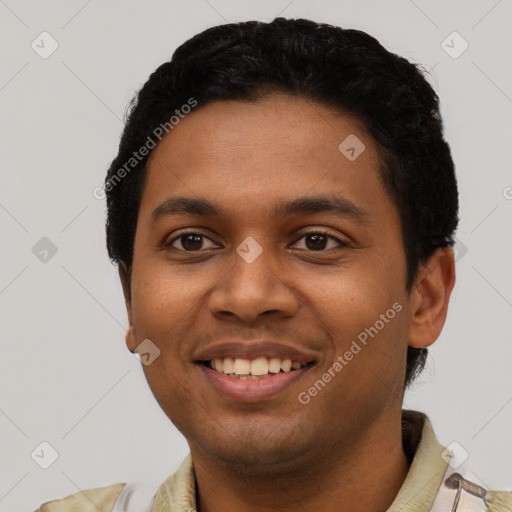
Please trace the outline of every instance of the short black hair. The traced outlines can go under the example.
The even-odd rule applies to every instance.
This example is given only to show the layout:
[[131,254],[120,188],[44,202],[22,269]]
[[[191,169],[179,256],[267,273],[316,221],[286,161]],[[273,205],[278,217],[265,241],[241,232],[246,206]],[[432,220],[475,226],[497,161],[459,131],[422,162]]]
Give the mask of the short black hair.
[[[425,262],[440,247],[453,246],[458,219],[458,195],[454,166],[449,145],[444,139],[438,97],[423,75],[423,68],[385,49],[375,38],[360,30],[348,29],[304,19],[288,19],[280,17],[270,22],[252,21],[215,26],[196,35],[177,48],[171,58],[156,69],[131,102],[118,152],[109,169],[105,181],[107,208],[106,232],[108,253],[114,263],[124,262],[131,273],[137,217],[145,178],[145,166],[150,153],[134,158],[134,152],[154,141],[155,135],[172,128],[170,118],[193,99],[199,108],[215,101],[230,100],[255,101],[271,93],[283,93],[311,100],[341,113],[351,114],[360,119],[378,144],[381,166],[380,173],[386,188],[399,212],[407,265],[406,290],[410,291],[420,264]],[[427,350],[408,347],[405,385],[406,389],[425,366]]]

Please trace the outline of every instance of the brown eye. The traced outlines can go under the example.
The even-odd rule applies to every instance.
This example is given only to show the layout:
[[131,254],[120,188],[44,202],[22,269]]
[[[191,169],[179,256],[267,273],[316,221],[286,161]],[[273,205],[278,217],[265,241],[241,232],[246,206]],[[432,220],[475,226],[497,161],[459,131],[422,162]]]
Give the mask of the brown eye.
[[192,252],[200,250],[204,248],[204,240],[209,240],[205,235],[198,233],[190,232],[188,233],[184,233],[165,244],[165,246],[179,251],[188,252]]
[[[311,232],[304,234],[299,240],[305,239],[305,243],[306,249],[313,251],[322,252],[326,250],[334,249],[342,247],[347,247],[350,245],[333,236],[328,233],[320,231],[311,231]],[[327,247],[330,240],[335,241],[338,245],[338,247]]]
[[202,235],[189,234],[181,237],[181,241],[182,247],[186,250],[196,250],[201,249],[203,244]]
[[305,237],[307,241],[306,242],[307,247],[312,250],[319,250],[324,249],[328,241],[328,237],[326,235],[317,233],[307,234]]

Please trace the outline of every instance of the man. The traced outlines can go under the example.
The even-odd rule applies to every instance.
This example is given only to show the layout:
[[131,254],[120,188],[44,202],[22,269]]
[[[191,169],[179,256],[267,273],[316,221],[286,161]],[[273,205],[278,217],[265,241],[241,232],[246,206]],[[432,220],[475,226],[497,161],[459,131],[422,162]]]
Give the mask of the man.
[[179,512],[258,511],[297,510],[307,512],[512,511],[512,492],[490,491],[464,477],[466,472],[437,441],[428,418],[422,412],[402,410],[403,392],[424,366],[428,347],[441,335],[455,278],[453,239],[458,220],[457,187],[449,145],[444,141],[437,96],[415,65],[385,50],[375,39],[365,33],[302,20],[276,19],[270,23],[251,22],[212,27],[178,47],[171,60],[156,69],[138,95],[104,185],[108,200],[107,243],[110,258],[118,264],[130,323],[125,340],[130,351],[140,353],[146,378],[160,406],[185,437],[191,452],[177,472],[157,488],[141,489],[122,483],[81,493],[43,505],[39,511],[76,510]]

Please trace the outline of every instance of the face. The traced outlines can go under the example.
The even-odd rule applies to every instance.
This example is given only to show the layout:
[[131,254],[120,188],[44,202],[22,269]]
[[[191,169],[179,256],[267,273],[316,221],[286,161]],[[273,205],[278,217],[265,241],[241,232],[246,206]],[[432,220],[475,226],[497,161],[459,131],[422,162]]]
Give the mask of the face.
[[[189,113],[155,148],[149,160],[136,231],[130,293],[126,300],[131,324],[126,340],[131,351],[148,338],[160,351],[160,356],[143,368],[149,384],[162,409],[186,437],[192,452],[232,463],[270,465],[298,459],[335,445],[349,445],[377,418],[401,407],[410,321],[410,299],[405,289],[406,267],[399,216],[380,179],[377,145],[357,119],[305,100],[283,96],[269,96],[254,103],[239,101],[216,102]],[[342,151],[337,147],[352,133],[366,146],[363,152]]]

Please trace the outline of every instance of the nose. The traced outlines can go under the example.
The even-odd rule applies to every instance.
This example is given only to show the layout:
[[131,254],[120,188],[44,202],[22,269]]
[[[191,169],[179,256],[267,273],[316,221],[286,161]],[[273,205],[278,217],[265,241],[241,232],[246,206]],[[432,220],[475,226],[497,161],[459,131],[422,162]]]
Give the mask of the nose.
[[251,323],[255,322],[260,315],[273,313],[278,316],[287,317],[294,316],[298,309],[299,303],[293,288],[286,284],[290,276],[283,269],[284,262],[277,262],[269,248],[263,248],[261,254],[254,260],[244,258],[237,253],[232,254],[234,261],[228,272],[220,277],[210,296],[209,307],[212,315],[226,319],[226,316],[236,318],[244,322]]

